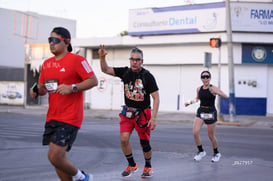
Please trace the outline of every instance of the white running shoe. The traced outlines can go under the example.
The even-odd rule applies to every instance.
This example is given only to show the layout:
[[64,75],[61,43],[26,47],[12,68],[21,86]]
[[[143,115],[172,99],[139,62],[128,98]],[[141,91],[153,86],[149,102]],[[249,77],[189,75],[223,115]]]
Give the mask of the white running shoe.
[[194,160],[196,161],[200,161],[205,155],[206,157],[206,152],[204,151],[200,152],[198,152],[197,155],[194,156]]
[[218,153],[214,155],[211,161],[214,162],[218,162],[220,159],[221,155],[222,154]]

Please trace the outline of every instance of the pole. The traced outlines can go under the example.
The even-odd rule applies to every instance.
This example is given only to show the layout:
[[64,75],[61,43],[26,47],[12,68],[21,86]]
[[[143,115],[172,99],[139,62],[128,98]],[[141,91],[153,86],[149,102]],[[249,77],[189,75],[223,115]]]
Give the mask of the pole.
[[[221,89],[221,45],[218,49],[218,88]],[[218,95],[217,105],[218,115],[218,119],[219,121],[223,121],[223,117],[221,113],[221,101],[219,96]]]
[[24,38],[24,49],[25,53],[24,64],[24,108],[28,107],[27,106],[27,96],[28,94],[27,83],[28,85],[27,80],[27,66],[28,68],[27,62],[28,62],[26,54],[27,54],[26,50],[27,50],[26,48],[28,40],[29,24],[29,16],[27,15],[23,15],[26,16],[26,26]]
[[226,5],[226,19],[227,35],[228,61],[229,82],[229,108],[230,122],[234,122],[235,118],[235,97],[234,78],[234,71],[233,56],[232,37],[231,17],[230,14],[230,0],[227,0],[225,1]]

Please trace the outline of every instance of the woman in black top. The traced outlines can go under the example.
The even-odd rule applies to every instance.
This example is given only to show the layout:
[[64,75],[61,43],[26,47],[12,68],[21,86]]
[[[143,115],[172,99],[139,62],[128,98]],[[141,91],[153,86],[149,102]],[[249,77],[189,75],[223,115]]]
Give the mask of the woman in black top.
[[210,72],[208,71],[203,71],[201,74],[201,79],[203,83],[203,85],[197,88],[197,97],[193,100],[188,103],[185,103],[185,107],[200,100],[200,107],[198,108],[196,116],[194,120],[193,129],[193,133],[194,139],[198,149],[198,153],[194,156],[194,160],[199,161],[205,156],[206,156],[206,152],[203,149],[200,136],[200,132],[201,128],[204,123],[207,124],[208,132],[208,136],[212,144],[213,149],[214,151],[214,155],[211,161],[216,162],[220,160],[221,155],[218,150],[218,146],[216,137],[215,136],[215,130],[217,119],[217,111],[215,107],[215,99],[217,94],[223,98],[228,98],[227,95],[214,85],[210,84],[211,76]]

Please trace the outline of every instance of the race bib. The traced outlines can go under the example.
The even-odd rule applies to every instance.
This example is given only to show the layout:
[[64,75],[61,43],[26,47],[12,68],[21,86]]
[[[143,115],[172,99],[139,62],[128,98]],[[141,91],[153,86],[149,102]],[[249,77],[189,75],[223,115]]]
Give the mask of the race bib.
[[212,113],[200,113],[200,115],[201,119],[206,120],[213,120],[214,118],[214,114]]
[[50,93],[56,92],[58,85],[58,80],[56,79],[49,79],[51,80],[47,80],[45,81],[45,85],[49,94]]

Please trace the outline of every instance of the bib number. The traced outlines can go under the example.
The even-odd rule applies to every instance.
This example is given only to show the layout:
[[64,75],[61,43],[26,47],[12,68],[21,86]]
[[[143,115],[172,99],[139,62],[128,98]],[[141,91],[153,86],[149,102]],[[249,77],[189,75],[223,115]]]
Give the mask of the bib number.
[[58,86],[58,82],[57,79],[50,79],[52,80],[47,80],[45,81],[45,85],[49,94],[50,93],[56,92]]
[[200,117],[205,120],[213,120],[214,118],[214,114],[212,113],[200,113]]

